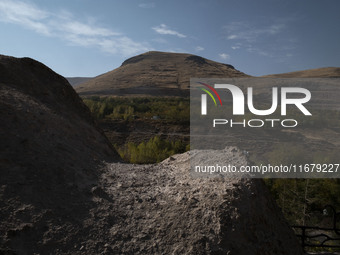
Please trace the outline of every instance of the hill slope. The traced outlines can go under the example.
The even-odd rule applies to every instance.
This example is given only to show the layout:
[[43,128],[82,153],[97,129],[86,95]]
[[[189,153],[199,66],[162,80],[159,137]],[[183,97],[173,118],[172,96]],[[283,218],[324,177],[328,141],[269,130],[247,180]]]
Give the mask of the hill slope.
[[338,67],[326,67],[324,68],[310,69],[301,71],[291,72],[287,73],[275,74],[263,76],[262,77],[284,78],[339,78],[340,76],[340,68]]
[[233,66],[212,61],[195,55],[178,53],[154,52],[148,52],[128,59],[122,63],[121,67],[107,73],[101,75],[76,87],[76,91],[81,95],[118,95],[122,96],[137,95],[166,96],[185,96],[189,93],[188,89],[190,84],[190,77],[243,77],[247,75],[233,68]]

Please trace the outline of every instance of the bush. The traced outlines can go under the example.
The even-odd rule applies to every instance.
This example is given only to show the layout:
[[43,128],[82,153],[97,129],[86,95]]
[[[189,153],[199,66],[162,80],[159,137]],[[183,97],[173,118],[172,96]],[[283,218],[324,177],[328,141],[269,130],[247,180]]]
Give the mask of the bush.
[[82,99],[94,116],[99,119],[105,118],[129,120],[136,117],[149,119],[153,116],[160,116],[164,121],[189,122],[190,116],[189,99],[183,98],[118,98],[108,97],[104,98],[94,97]]
[[154,163],[159,162],[177,153],[181,153],[185,152],[187,148],[185,144],[181,141],[174,141],[162,140],[159,136],[155,136],[145,143],[145,142],[138,144],[130,142],[122,147],[115,146],[118,152],[123,159],[127,162],[141,164]]

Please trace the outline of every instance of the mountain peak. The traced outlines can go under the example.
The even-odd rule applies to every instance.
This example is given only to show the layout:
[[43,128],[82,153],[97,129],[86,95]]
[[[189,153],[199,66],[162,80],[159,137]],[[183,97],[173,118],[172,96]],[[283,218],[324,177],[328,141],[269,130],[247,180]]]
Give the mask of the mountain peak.
[[236,77],[246,77],[249,76],[235,69],[232,65],[216,62],[199,56],[186,53],[175,53],[154,51],[150,51],[130,58],[124,61],[120,67],[107,73],[101,75],[93,79],[82,84],[76,88],[77,92],[81,95],[108,95],[131,96],[188,96],[189,92],[190,78],[195,77],[217,78]]
[[[123,62],[121,66],[123,66],[129,64],[137,63],[144,60],[148,59],[159,58],[178,58],[182,60],[183,56],[185,61],[191,61],[196,64],[201,65],[208,64],[209,60],[200,56],[186,53],[174,53],[168,52],[154,51],[151,51],[129,58]],[[228,64],[223,64],[230,68],[235,69],[232,65]]]

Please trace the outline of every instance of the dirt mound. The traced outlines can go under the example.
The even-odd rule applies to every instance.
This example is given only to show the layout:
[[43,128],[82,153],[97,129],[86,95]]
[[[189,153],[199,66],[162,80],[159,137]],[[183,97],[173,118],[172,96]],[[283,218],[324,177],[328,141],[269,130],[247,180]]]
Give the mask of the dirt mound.
[[[106,157],[117,156],[105,136],[101,132],[93,120],[88,109],[64,77],[55,73],[43,64],[28,58],[19,59],[0,55],[1,115],[4,121],[1,127],[3,138],[1,144],[4,153],[5,163],[12,164],[17,164],[19,155],[21,162],[32,163],[30,154],[35,156],[35,164],[46,162],[50,163],[55,162],[59,164],[64,162],[76,164],[75,160],[79,161],[84,166],[94,159],[102,159]],[[65,158],[65,152],[71,152],[72,159]]]
[[[189,153],[172,156],[160,164],[138,166],[123,164],[108,164],[101,178],[97,199],[102,202],[97,211],[99,229],[96,233],[107,233],[102,238],[108,252],[114,254],[196,254],[262,255],[303,254],[296,238],[284,219],[280,211],[270,196],[262,180],[215,178],[193,178],[189,172]],[[247,164],[245,156],[237,148],[229,148],[224,151],[231,164],[235,162]],[[86,248],[90,253],[94,252],[95,244],[88,243]]]
[[197,56],[188,54],[178,53],[157,52],[153,51],[142,54],[128,59],[118,68],[79,85],[76,89],[79,94],[84,96],[95,95],[143,96],[189,96],[190,77],[247,77],[247,75],[235,69],[233,66],[216,62]]
[[[0,247],[14,247],[20,254],[32,254],[33,247],[40,246],[45,242],[46,247],[56,247],[56,243],[46,241],[52,238],[47,235],[53,229],[59,229],[56,235],[69,237],[81,227],[76,223],[88,214],[87,208],[90,204],[90,198],[84,191],[89,190],[92,183],[96,183],[98,174],[98,163],[105,159],[113,160],[118,158],[105,136],[97,129],[86,106],[65,79],[40,63],[28,58],[19,59],[0,55],[0,115],[2,121],[0,131],[1,140],[0,147]],[[71,223],[65,225],[66,220]]]

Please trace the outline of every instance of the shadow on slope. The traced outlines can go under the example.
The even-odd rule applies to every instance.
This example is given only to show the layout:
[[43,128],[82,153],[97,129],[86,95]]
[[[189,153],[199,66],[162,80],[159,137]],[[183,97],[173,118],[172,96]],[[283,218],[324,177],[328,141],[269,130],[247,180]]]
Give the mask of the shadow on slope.
[[42,64],[28,58],[19,59],[0,55],[0,113],[1,119],[0,196],[0,245],[2,252],[14,250],[20,254],[47,253],[57,248],[66,251],[79,242],[85,227],[83,220],[89,217],[89,211],[94,205],[92,201],[91,190],[92,186],[96,184],[99,175],[98,166],[103,159],[118,159],[117,155],[106,138],[95,125],[87,108],[66,80]]

